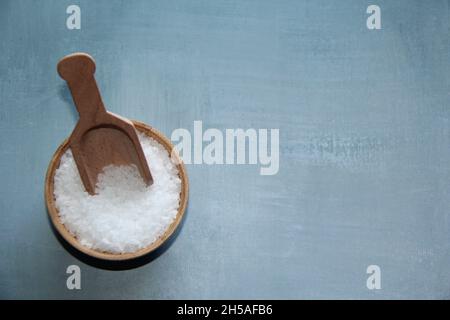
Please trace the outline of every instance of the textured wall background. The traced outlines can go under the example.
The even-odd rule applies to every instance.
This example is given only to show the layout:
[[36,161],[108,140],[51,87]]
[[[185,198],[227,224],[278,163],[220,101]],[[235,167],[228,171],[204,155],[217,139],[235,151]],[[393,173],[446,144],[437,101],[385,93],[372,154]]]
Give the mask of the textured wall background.
[[[450,298],[450,106],[449,1],[324,1],[44,1],[0,1],[0,12],[0,298]],[[69,135],[78,118],[67,89],[55,70],[58,59],[73,51],[89,51],[98,64],[97,80],[109,110],[151,124],[168,135],[178,127],[192,128],[194,120],[202,120],[205,128],[280,128],[280,172],[274,176],[259,176],[257,166],[188,166],[191,192],[187,218],[174,244],[161,256],[143,267],[126,271],[104,271],[82,263],[67,252],[51,232],[43,198],[44,176],[51,156],[63,139]],[[369,31],[366,27],[366,7],[374,2],[382,9],[382,31]],[[66,290],[66,266],[78,263],[82,270],[82,291]],[[82,29],[69,31],[66,27],[66,6],[77,3],[82,9]],[[366,267],[372,263],[382,267],[382,289],[371,291],[366,288]]]

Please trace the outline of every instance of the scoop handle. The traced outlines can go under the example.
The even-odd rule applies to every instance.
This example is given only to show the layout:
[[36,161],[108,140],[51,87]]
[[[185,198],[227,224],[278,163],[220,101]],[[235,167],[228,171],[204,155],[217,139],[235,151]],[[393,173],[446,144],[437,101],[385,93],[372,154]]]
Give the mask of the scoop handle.
[[57,65],[57,69],[59,74],[67,83],[71,92],[74,102],[80,116],[80,120],[93,121],[101,114],[106,112],[101,96],[94,77],[95,70],[96,68],[94,59],[89,55],[85,53],[73,53],[62,58]]

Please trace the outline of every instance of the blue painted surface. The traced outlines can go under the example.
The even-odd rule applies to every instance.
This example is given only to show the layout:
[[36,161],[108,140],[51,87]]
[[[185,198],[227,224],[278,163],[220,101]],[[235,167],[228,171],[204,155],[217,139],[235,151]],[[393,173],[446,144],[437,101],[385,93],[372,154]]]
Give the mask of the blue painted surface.
[[[375,1],[382,9],[382,31],[369,31],[366,27],[366,8],[373,1],[204,1],[0,1],[0,12],[0,294],[1,298],[418,298],[450,298],[450,107],[449,1]],[[260,176],[256,166],[188,166],[191,190],[187,220],[174,244],[157,259],[139,268],[126,271],[106,271],[83,264],[66,251],[51,232],[43,198],[44,177],[51,155],[76,124],[77,116],[68,91],[54,69],[59,58],[73,51],[87,51],[95,57],[98,67],[96,77],[109,110],[150,124],[167,134],[180,127],[192,129],[194,120],[202,120],[205,128],[280,128],[280,172],[274,176]],[[65,270],[70,263],[82,266],[82,291],[67,291]],[[82,9],[82,29],[70,31],[65,27],[67,5],[77,3]],[[371,291],[366,288],[366,268],[373,263],[382,269],[382,289]]]

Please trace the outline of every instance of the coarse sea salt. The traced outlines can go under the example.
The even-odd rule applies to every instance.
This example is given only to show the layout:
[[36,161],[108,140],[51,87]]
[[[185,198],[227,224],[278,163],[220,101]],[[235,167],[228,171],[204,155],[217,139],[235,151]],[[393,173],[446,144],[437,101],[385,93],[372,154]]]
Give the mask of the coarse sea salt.
[[141,133],[137,133],[148,162],[154,182],[150,187],[145,184],[136,166],[107,166],[98,177],[95,196],[88,194],[83,185],[70,149],[65,152],[61,158],[59,168],[55,171],[54,184],[55,205],[59,212],[60,220],[82,245],[99,251],[117,254],[134,252],[151,244],[164,234],[177,215],[180,199],[181,183],[176,165],[170,160],[169,154],[163,146],[153,139]]

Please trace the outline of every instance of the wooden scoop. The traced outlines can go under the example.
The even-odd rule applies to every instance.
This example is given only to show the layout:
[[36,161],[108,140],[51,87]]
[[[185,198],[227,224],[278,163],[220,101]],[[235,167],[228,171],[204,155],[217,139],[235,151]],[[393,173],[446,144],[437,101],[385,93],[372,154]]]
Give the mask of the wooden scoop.
[[80,118],[69,139],[69,143],[82,181],[87,192],[94,194],[98,175],[106,165],[135,165],[147,185],[152,184],[153,180],[133,123],[126,119],[105,110],[94,76],[95,70],[95,63],[92,57],[84,53],[74,53],[63,58],[58,64],[57,69],[59,74],[68,84],[75,104],[79,113]]

